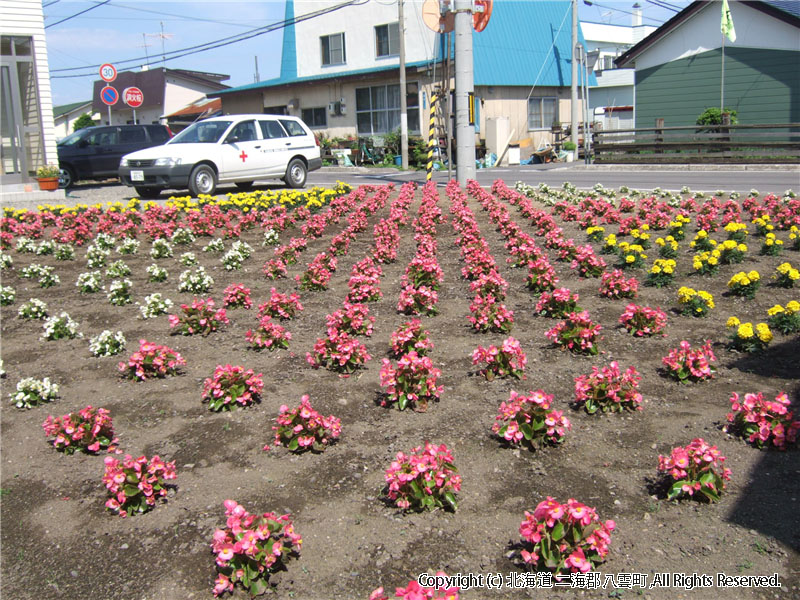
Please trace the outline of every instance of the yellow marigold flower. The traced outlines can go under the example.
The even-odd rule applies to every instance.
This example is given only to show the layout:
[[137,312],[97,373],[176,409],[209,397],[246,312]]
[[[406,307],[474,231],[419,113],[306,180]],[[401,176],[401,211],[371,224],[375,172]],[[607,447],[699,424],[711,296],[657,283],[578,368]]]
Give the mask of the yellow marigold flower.
[[672,274],[673,272],[673,267],[668,265],[663,268],[665,274]]
[[745,251],[746,253],[748,249],[746,245],[742,243],[741,243],[737,245],[737,250],[744,253]]
[[650,272],[653,274],[657,274],[661,273],[661,267],[657,265],[653,265]]
[[740,322],[738,318],[734,316],[729,317],[729,318],[726,323],[726,327],[730,328],[734,327],[738,327],[740,324]]
[[789,278],[794,281],[800,279],[800,270],[795,269],[791,269],[788,274]]
[[781,274],[787,274],[792,268],[790,263],[786,262],[784,262],[777,267],[777,272]]
[[773,339],[773,335],[768,326],[764,323],[759,323],[756,327],[757,333],[760,340],[765,343],[769,343]]
[[751,271],[747,273],[747,277],[751,280],[753,281],[757,281],[761,278],[758,272],[754,270],[751,270]]
[[627,261],[625,262],[629,264],[635,262],[635,257],[632,255],[627,255],[625,260]]
[[788,315],[789,314],[793,314],[799,312],[800,312],[800,302],[794,300],[787,303],[787,304],[785,308]]
[[703,238],[707,237],[708,233],[704,230],[700,230],[697,234],[696,238]]
[[738,328],[737,332],[737,336],[744,339],[751,339],[754,335],[754,331],[751,323],[747,323],[741,324]]
[[780,305],[776,304],[767,311],[768,316],[773,316],[784,312],[784,308]]
[[665,240],[662,238],[660,237],[655,240],[656,245],[661,246],[665,246]]
[[711,265],[717,265],[718,261],[716,257],[714,256],[712,256],[708,258],[707,262]]

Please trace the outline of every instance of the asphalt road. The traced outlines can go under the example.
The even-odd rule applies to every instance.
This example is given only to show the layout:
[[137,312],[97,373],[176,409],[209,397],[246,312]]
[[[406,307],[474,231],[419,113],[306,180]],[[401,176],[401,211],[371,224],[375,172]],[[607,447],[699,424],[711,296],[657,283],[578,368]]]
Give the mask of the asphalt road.
[[[606,187],[616,189],[624,185],[634,189],[650,190],[658,187],[665,190],[679,191],[686,185],[693,191],[713,192],[719,190],[747,193],[753,188],[762,193],[771,192],[780,194],[789,188],[800,193],[800,168],[789,168],[781,167],[770,169],[753,166],[734,169],[726,168],[698,170],[616,168],[605,166],[564,165],[555,167],[521,166],[478,170],[475,177],[481,185],[490,186],[493,181],[499,178],[510,184],[519,181],[533,185],[545,183],[551,187],[561,187],[566,180],[580,188],[590,188],[599,183]],[[425,173],[420,171],[402,172],[395,170],[360,169],[351,173],[341,169],[324,169],[309,175],[309,184],[332,184],[338,179],[352,184],[415,180],[421,183],[425,181]],[[447,182],[447,172],[435,173],[434,179],[439,185]]]

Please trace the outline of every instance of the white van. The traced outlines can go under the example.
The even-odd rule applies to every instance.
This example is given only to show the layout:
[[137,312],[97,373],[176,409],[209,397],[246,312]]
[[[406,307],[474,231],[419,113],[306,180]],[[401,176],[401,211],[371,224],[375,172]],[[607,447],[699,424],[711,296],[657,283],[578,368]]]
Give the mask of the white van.
[[188,189],[193,196],[204,194],[213,195],[218,183],[234,183],[242,190],[251,188],[254,181],[281,177],[290,188],[302,188],[305,184],[308,171],[321,168],[320,147],[317,139],[303,121],[294,116],[250,114],[222,116],[196,122],[161,146],[153,147],[122,156],[119,167],[119,176],[122,183],[135,188],[138,195],[144,198],[155,198],[165,189]]

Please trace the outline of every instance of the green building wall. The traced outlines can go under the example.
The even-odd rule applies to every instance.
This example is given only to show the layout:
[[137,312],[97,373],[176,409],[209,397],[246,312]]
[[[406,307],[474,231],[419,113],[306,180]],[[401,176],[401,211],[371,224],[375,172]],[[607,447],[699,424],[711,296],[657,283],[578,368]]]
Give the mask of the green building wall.
[[[725,80],[724,101],[726,107],[735,110],[740,124],[793,123],[800,121],[800,52],[779,50],[727,47],[725,51]],[[657,118],[664,118],[665,127],[694,125],[697,118],[706,108],[719,106],[721,78],[721,48],[636,72],[635,96],[636,128],[653,128]]]

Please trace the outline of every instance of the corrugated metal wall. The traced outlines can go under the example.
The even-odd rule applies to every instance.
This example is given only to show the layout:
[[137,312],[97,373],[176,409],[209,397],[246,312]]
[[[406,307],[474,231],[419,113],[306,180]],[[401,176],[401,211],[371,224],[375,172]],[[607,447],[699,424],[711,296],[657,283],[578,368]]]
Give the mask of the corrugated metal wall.
[[[751,48],[728,47],[725,51],[725,106],[737,111],[740,124],[800,122],[800,52]],[[718,107],[720,102],[721,64],[721,50],[717,49],[711,51],[636,72],[636,127],[654,127],[656,118],[664,118],[666,127],[693,125],[700,114],[708,107]]]

